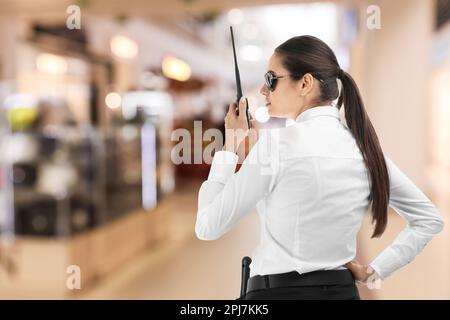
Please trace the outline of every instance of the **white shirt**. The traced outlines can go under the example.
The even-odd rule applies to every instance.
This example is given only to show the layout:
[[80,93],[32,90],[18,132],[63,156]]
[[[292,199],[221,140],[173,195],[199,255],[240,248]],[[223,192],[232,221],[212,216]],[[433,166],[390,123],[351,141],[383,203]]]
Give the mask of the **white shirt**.
[[[291,126],[278,129],[264,130],[243,163],[239,171],[235,173],[238,155],[227,151],[218,151],[214,156],[208,178],[200,187],[195,231],[198,238],[204,240],[213,240],[222,236],[257,206],[261,226],[259,243],[252,253],[251,276],[297,271],[301,274],[317,270],[337,269],[355,258],[357,234],[369,206],[369,180],[361,153],[349,129],[341,122],[338,109],[333,106],[318,106],[302,112]],[[385,156],[390,178],[390,206],[409,223],[398,237],[369,264],[383,279],[410,262],[419,254],[432,237],[443,229],[443,220],[437,209],[430,201],[398,168],[389,158]]]

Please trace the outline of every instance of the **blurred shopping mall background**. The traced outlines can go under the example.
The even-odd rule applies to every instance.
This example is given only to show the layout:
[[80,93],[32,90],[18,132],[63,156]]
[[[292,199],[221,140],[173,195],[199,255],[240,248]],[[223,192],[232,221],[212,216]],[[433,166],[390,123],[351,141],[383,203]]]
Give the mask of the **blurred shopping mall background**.
[[[278,0],[108,0],[0,0],[0,299],[236,299],[239,293],[241,257],[250,254],[258,238],[259,222],[255,213],[251,214],[218,241],[199,241],[194,234],[198,187],[208,174],[209,164],[201,159],[190,164],[171,161],[171,151],[180,140],[172,135],[177,128],[193,137],[186,143],[204,150],[210,143],[201,133],[210,128],[223,129],[223,120],[227,106],[235,97],[234,73],[229,26],[234,28],[244,93],[249,98],[250,108],[260,127],[284,124],[268,118],[260,91],[268,59],[275,47],[294,35],[312,34],[327,42],[334,50],[342,67],[351,73],[357,81],[384,150],[438,207],[447,221],[450,213],[450,0],[372,0],[300,1]],[[378,290],[359,289],[364,299],[450,299],[450,239],[448,222],[444,231],[437,236],[416,260],[384,281]],[[370,239],[371,229],[369,218],[363,224],[358,241],[358,259],[366,264],[394,239],[406,223],[391,210],[388,229],[381,239]],[[200,134],[194,134],[195,121],[202,121]],[[194,154],[181,154],[194,161]]]

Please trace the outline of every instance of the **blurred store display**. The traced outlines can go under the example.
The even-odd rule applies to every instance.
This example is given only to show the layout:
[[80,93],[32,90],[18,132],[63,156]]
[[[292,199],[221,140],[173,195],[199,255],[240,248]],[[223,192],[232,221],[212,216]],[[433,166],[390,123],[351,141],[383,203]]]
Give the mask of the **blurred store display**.
[[[169,153],[168,146],[160,149],[160,125],[155,116],[144,123],[130,123],[100,131],[90,126],[58,126],[54,123],[46,123],[51,127],[46,130],[33,123],[35,129],[15,130],[8,140],[6,149],[10,153],[13,166],[12,177],[14,188],[14,204],[16,216],[16,233],[23,234],[50,236],[65,236],[98,226],[139,208],[153,209],[163,194],[172,191],[166,186],[171,183],[161,179],[170,179],[170,171],[165,170],[170,163],[168,158],[161,156],[161,152]],[[150,196],[150,192],[154,199],[151,207],[144,199],[143,195]],[[149,192],[143,194],[143,187]],[[142,159],[151,161],[142,163]],[[46,117],[41,114],[41,120]],[[143,169],[146,173],[143,179]],[[155,178],[149,179],[149,175]],[[165,159],[165,163],[160,162]]]
[[[172,128],[173,106],[168,93],[147,90],[136,92],[112,90],[112,58],[90,50],[87,45],[88,41],[84,30],[68,31],[63,24],[38,24],[31,24],[26,40],[17,44],[17,57],[21,62],[17,68],[16,81],[12,82],[7,95],[2,98],[1,104],[4,120],[11,132],[2,136],[5,162],[10,168],[10,173],[3,170],[0,177],[11,184],[12,231],[17,235],[47,237],[69,237],[101,227],[140,209],[145,209],[151,212],[165,195],[173,190],[174,185],[170,159],[170,132]],[[138,53],[137,43],[119,32],[110,42],[112,53],[117,57],[128,59]],[[5,205],[6,183],[1,184],[1,205]]]
[[[43,268],[56,272],[66,264],[76,263],[84,268],[83,285],[90,285],[94,280],[106,275],[144,248],[153,245],[167,236],[167,213],[158,206],[174,188],[174,173],[170,159],[172,120],[172,104],[170,97],[161,92],[124,93],[126,106],[133,109],[133,114],[126,119],[120,114],[106,127],[94,126],[73,115],[64,95],[57,98],[35,93],[11,93],[3,100],[0,108],[2,117],[1,136],[2,156],[0,160],[0,205],[2,209],[7,208],[0,216],[0,235],[5,236],[7,232],[17,239],[14,246],[21,248],[17,261],[10,259],[11,246],[6,247],[5,241],[1,241],[0,262],[11,275],[15,269],[19,273],[14,282],[4,282],[3,290],[20,290],[20,284],[28,288],[26,277],[31,271],[32,266],[25,262],[30,256],[48,254],[52,261],[63,261],[62,266],[44,259],[33,263],[33,268]],[[48,290],[54,292],[64,289],[56,279],[41,279],[49,284]],[[33,110],[33,116],[11,116],[28,109]]]

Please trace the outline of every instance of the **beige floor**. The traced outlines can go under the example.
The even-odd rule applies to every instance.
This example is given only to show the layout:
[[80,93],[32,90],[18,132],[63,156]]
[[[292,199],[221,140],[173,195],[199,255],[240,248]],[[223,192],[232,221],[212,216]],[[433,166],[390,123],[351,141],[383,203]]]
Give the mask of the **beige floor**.
[[[251,214],[240,222],[234,229],[216,241],[200,241],[195,237],[194,230],[198,184],[194,187],[178,190],[171,198],[171,235],[168,241],[130,261],[111,276],[81,295],[84,299],[234,299],[238,297],[240,286],[240,265],[242,256],[250,254],[257,240],[259,225],[256,213]],[[447,223],[444,231],[434,239],[414,261],[394,274],[383,282],[379,290],[370,290],[360,287],[360,292],[363,299],[450,299],[449,227]],[[368,215],[360,231],[358,257],[362,263],[367,263],[387,245],[405,225],[404,221],[395,213],[391,211],[388,229],[381,239],[370,240],[371,229]],[[446,208],[445,219],[447,220],[448,212]]]

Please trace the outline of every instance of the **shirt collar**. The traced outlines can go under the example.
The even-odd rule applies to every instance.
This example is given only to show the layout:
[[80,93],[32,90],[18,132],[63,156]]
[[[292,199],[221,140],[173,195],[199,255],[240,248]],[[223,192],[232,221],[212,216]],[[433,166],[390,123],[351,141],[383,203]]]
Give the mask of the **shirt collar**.
[[333,117],[337,119],[341,119],[340,118],[339,110],[334,106],[316,106],[318,107],[313,107],[304,111],[298,115],[296,119],[295,118],[295,122],[301,122],[309,120],[317,117],[324,116],[328,116]]

